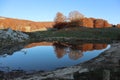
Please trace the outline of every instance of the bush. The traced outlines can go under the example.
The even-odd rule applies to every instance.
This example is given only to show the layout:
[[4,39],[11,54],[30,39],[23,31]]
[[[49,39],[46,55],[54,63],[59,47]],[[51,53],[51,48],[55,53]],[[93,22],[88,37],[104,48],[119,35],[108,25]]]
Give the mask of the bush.
[[120,40],[120,33],[117,37],[117,40]]
[[56,23],[53,27],[57,29],[69,28],[74,27],[80,27],[81,22],[79,21],[71,21],[73,22],[68,22]]
[[53,27],[57,29],[62,29],[67,27],[68,23],[69,22],[63,22],[59,23],[56,23]]

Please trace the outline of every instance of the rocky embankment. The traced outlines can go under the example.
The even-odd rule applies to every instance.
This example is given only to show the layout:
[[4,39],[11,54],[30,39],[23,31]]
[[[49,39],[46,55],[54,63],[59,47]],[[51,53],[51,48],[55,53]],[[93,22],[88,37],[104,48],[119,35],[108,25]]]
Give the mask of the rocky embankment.
[[[0,56],[6,54],[7,53],[9,55],[13,54],[13,52],[17,51],[23,48],[24,48],[24,46],[27,40],[29,40],[29,36],[28,35],[23,33],[19,31],[14,31],[10,29],[5,29],[7,30],[0,30]],[[18,44],[19,43],[19,45],[15,45]]]
[[40,72],[30,75],[25,75],[19,78],[13,79],[16,80],[118,80],[120,79],[119,75],[120,71],[120,42],[116,43],[112,43],[111,45],[111,48],[107,50],[97,57],[89,61],[85,62],[81,64],[75,65],[77,66],[72,66],[67,68],[59,69],[54,71],[48,72]]
[[0,30],[0,40],[1,42],[4,41],[17,42],[24,42],[24,41],[29,39],[29,36],[28,35],[23,33],[19,31],[13,31],[13,30],[9,28],[10,29]]

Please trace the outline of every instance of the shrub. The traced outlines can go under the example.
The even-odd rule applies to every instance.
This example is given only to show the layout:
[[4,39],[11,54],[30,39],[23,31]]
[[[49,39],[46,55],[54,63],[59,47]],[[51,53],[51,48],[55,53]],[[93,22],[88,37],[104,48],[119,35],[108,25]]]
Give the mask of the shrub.
[[56,23],[53,27],[57,29],[62,29],[67,27],[68,23],[69,22],[63,22],[59,23]]

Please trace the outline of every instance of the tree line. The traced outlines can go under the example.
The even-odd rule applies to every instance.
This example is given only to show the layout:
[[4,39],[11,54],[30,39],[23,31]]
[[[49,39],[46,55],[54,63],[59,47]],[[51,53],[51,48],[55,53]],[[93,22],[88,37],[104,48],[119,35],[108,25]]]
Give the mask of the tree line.
[[59,29],[73,27],[80,27],[95,28],[101,28],[112,27],[112,24],[110,24],[107,22],[108,21],[103,19],[89,18],[86,17],[78,11],[71,11],[68,16],[68,17],[65,16],[60,12],[57,13],[54,20],[55,24],[53,27]]
[[65,16],[60,12],[57,13],[54,20],[55,23],[54,28],[60,29],[63,28],[70,26],[68,27],[72,27],[75,26],[73,27],[78,26],[79,23],[77,22],[80,22],[81,19],[84,18],[84,15],[77,11],[72,11],[70,12],[68,17]]

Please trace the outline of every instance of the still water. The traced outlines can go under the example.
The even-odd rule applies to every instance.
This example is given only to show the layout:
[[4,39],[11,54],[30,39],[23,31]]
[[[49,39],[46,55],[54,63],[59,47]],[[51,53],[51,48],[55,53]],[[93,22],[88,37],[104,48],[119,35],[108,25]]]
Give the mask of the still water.
[[104,51],[110,48],[110,45],[104,44],[94,44],[90,43],[80,44],[75,45],[63,43],[55,42],[57,43],[44,42],[41,42],[37,43],[32,43],[25,46],[24,47],[24,48],[20,50],[15,52],[11,55],[6,54],[2,55],[0,55],[0,70],[4,70],[7,71],[9,67],[9,70],[20,70],[29,71],[47,71],[54,70],[58,68],[67,67],[79,64],[89,60],[93,58],[94,58],[99,55]]

